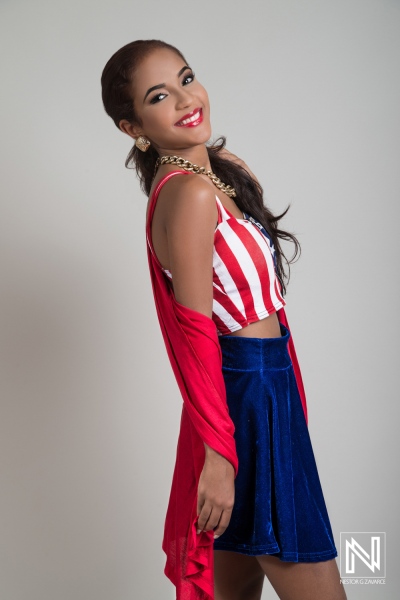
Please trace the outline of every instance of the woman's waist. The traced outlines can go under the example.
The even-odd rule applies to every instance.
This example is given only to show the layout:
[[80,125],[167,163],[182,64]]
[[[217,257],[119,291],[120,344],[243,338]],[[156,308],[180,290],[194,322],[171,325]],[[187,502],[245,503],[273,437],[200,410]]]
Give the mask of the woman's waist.
[[280,333],[280,337],[254,337],[230,334],[219,336],[219,341],[222,353],[222,358],[223,368],[228,369],[243,370],[247,371],[252,370],[257,371],[261,369],[281,369],[291,367],[291,360],[288,349],[288,344],[290,337],[290,330],[284,325],[279,322]]

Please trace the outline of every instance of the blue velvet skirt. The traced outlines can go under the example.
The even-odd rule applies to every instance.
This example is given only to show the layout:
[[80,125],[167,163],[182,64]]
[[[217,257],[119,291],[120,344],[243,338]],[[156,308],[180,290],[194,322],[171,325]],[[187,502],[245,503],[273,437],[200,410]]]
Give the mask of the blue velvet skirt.
[[239,464],[238,474],[235,480],[235,501],[229,525],[223,534],[214,541],[214,549],[233,551],[248,555],[272,554],[284,561],[305,562],[325,561],[338,555],[320,482],[316,463],[291,360],[287,348],[290,332],[284,325],[280,324],[282,338],[257,338],[229,335],[219,337],[223,359],[223,374],[226,385],[229,412],[235,426],[235,438]]

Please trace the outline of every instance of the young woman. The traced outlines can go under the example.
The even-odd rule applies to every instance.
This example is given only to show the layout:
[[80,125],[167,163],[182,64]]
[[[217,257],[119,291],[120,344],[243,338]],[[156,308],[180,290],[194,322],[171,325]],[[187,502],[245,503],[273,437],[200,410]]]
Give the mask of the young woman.
[[[292,263],[300,248],[295,236],[278,228],[279,218],[264,205],[261,186],[246,164],[224,148],[225,140],[209,146],[211,133],[209,97],[181,52],[160,40],[139,40],[122,47],[109,59],[102,73],[102,96],[105,109],[118,128],[136,141],[124,165],[134,164],[144,192],[149,196],[146,219],[147,252],[156,307],[165,343],[183,398],[181,428],[163,542],[167,558],[165,572],[176,587],[177,599],[259,600],[266,575],[282,600],[342,600],[345,596],[335,559],[337,553],[308,431],[306,401],[292,337],[285,314],[285,273],[282,260]],[[296,244],[293,261],[286,261],[279,242],[283,238]]]

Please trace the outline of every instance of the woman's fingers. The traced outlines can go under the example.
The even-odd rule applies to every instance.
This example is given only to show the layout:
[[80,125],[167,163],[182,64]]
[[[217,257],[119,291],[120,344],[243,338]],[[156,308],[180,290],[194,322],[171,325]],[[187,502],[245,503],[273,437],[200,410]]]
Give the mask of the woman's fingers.
[[[213,509],[212,504],[205,502],[202,507],[199,515],[198,520],[197,531],[209,530],[208,523],[212,513]],[[215,514],[215,509],[214,511],[214,516]]]
[[217,527],[219,521],[221,516],[221,510],[216,508],[215,506],[210,508],[205,508],[206,505],[204,505],[199,517],[198,521],[197,530],[204,531],[210,531],[216,527]]
[[232,509],[227,509],[223,511],[217,527],[216,528],[214,532],[214,538],[218,537],[224,533],[228,526],[231,518],[232,513]]
[[214,538],[218,537],[224,533],[228,526],[232,515],[232,508],[228,509],[222,510],[215,507],[211,509],[203,509],[198,519],[198,524],[197,533],[201,533],[203,531],[209,531],[214,530]]

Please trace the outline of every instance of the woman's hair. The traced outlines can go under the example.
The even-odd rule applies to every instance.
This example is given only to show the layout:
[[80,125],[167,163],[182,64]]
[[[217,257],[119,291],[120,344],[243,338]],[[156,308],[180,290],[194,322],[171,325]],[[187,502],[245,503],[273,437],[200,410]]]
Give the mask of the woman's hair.
[[[278,222],[289,210],[290,204],[282,214],[276,216],[264,205],[262,188],[244,168],[219,154],[226,144],[226,138],[222,136],[212,144],[207,146],[212,171],[225,183],[235,188],[236,192],[235,203],[242,212],[247,212],[262,224],[270,236],[275,248],[277,275],[281,283],[283,295],[287,294],[285,280],[289,283],[290,273],[290,264],[294,262],[301,252],[300,244],[294,235],[278,228]],[[137,40],[122,47],[109,59],[104,68],[101,77],[102,99],[105,110],[119,129],[119,123],[123,118],[133,124],[141,124],[134,110],[132,91],[133,78],[137,68],[142,60],[153,51],[159,49],[169,49],[177,54],[187,64],[185,57],[177,48],[160,40],[153,39],[149,40]],[[159,156],[152,144],[146,152],[142,152],[134,144],[125,161],[125,168],[135,168],[140,182],[141,189],[149,196],[154,174],[155,164]],[[280,244],[280,239],[294,242],[294,253],[291,259],[287,261]],[[289,275],[286,275],[283,265],[283,259],[287,264]]]

